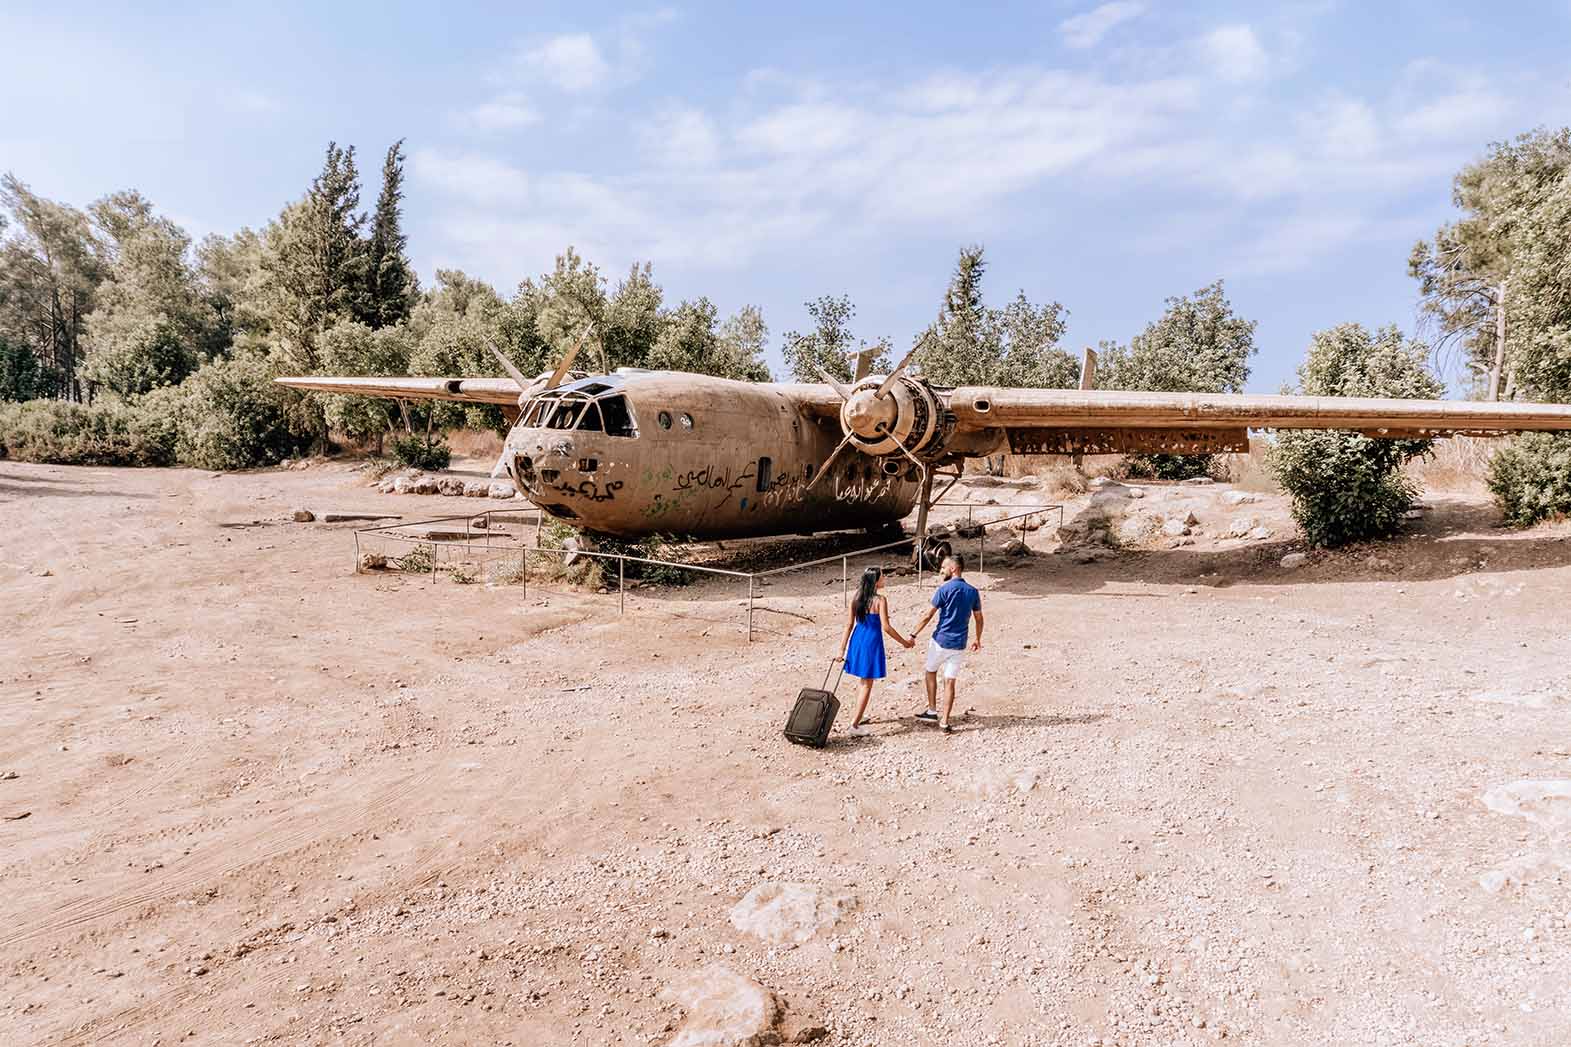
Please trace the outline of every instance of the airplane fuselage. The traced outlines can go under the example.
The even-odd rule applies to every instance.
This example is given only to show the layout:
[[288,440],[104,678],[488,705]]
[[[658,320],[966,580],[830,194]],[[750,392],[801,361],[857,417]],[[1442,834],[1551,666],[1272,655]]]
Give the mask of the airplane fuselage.
[[912,461],[883,461],[861,453],[842,454],[824,479],[809,485],[843,435],[834,421],[812,415],[782,387],[666,372],[627,372],[581,379],[527,400],[507,439],[503,459],[517,487],[547,513],[585,531],[628,539],[657,534],[696,539],[717,539],[885,526],[905,518],[919,498],[921,471]]

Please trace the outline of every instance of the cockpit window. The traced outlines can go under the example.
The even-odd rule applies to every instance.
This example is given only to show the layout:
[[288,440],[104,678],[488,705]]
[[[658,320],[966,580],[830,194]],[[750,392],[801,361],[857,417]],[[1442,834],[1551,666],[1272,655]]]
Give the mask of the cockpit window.
[[534,428],[541,427],[547,414],[557,403],[557,399],[554,395],[549,397],[543,396],[535,399],[528,408],[522,424],[527,427]]
[[600,411],[597,405],[591,402],[585,408],[576,427],[578,431],[587,431],[600,432],[602,428]]
[[580,400],[562,400],[546,422],[546,428],[560,430],[573,429],[586,402]]
[[604,425],[604,430],[609,436],[628,437],[637,437],[637,430],[624,395],[603,397],[598,403]]

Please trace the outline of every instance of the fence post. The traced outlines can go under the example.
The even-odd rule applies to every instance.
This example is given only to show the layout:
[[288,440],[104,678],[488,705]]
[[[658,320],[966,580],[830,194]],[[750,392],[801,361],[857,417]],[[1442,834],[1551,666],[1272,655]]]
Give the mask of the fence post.
[[620,606],[619,613],[625,614],[625,557],[619,556],[619,596]]
[[527,598],[528,552],[528,547],[524,545],[521,555],[521,570],[520,574],[521,584],[521,593],[523,598]]
[[983,525],[978,538],[979,545],[978,556],[978,573],[981,574],[985,572],[985,525]]
[[748,641],[750,644],[753,640],[753,618],[754,596],[754,575],[748,574],[748,594],[747,625]]
[[362,560],[360,550],[359,529],[355,530],[355,574],[361,573],[361,566]]
[[842,556],[842,587],[843,607],[849,606],[848,593],[848,580],[847,557]]

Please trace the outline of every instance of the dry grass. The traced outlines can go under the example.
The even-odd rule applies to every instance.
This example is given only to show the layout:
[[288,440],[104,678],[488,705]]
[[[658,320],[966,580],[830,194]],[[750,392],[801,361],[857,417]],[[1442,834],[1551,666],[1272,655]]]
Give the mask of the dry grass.
[[1406,472],[1426,490],[1465,492],[1482,492],[1487,490],[1487,475],[1490,462],[1496,451],[1507,442],[1502,438],[1454,437],[1434,441],[1432,456],[1415,460],[1406,467]]
[[500,455],[503,448],[503,439],[491,430],[482,430],[459,429],[450,431],[446,434],[446,440],[454,455],[469,458],[478,458],[494,461]]

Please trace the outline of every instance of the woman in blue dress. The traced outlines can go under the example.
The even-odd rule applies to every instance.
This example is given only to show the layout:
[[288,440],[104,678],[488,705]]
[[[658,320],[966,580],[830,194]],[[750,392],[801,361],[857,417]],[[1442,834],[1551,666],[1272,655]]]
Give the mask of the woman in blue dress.
[[886,666],[883,634],[887,634],[907,649],[914,645],[914,638],[903,637],[889,621],[886,598],[882,593],[885,583],[882,568],[874,566],[866,569],[860,580],[856,596],[849,611],[841,646],[844,653],[844,672],[861,680],[858,707],[848,734],[861,736],[869,733],[863,723],[874,682],[886,676]]

